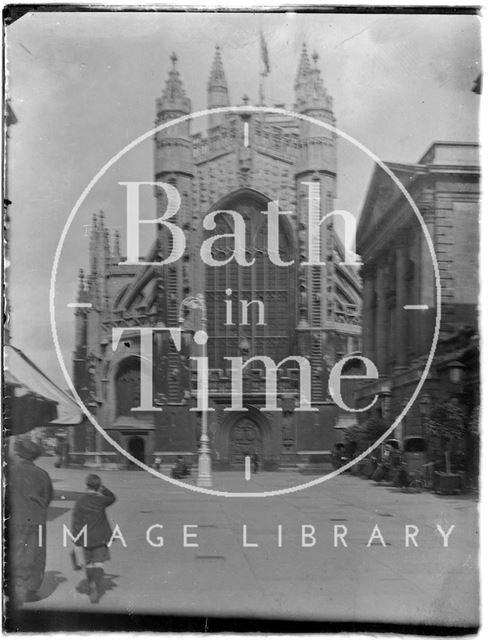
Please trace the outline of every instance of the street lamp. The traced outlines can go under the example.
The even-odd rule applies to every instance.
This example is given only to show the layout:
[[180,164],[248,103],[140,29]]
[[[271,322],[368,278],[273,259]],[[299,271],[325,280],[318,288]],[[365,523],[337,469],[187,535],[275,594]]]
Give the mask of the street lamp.
[[[202,487],[212,487],[211,462],[211,457],[209,443],[207,410],[202,409],[202,422],[198,460],[198,467],[197,486]],[[207,358],[207,313],[205,299],[201,293],[194,296],[188,296],[180,303],[180,316],[179,321],[181,326],[184,321],[182,310],[185,306],[191,309],[201,308],[201,329],[195,333],[194,338],[195,342],[201,346],[202,352],[202,357]],[[198,394],[202,394],[206,400],[208,396],[208,380],[207,376],[203,376],[202,388],[199,384],[198,390]]]

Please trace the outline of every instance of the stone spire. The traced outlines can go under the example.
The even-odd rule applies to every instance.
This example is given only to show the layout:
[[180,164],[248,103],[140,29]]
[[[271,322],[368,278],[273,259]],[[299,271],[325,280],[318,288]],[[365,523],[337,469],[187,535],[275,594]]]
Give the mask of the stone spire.
[[325,119],[332,119],[332,100],[325,88],[318,63],[319,57],[315,51],[312,55],[312,63],[310,58],[305,44],[304,43],[302,50],[297,73],[295,86],[296,98],[296,109],[301,112],[314,111],[320,110],[325,112]]
[[311,79],[312,99],[313,101],[317,101],[324,105],[328,104],[328,97],[323,81],[318,63],[319,55],[315,51],[312,56],[314,64],[310,72]]
[[[155,162],[154,167],[156,180],[166,182],[171,179],[177,179],[177,175],[193,175],[193,165],[192,144],[190,132],[190,118],[157,132],[155,136]],[[158,125],[191,113],[191,100],[186,94],[177,66],[177,57],[174,52],[171,56],[171,66],[165,88],[161,97],[156,99],[156,124]],[[176,185],[180,193],[190,193],[191,188],[188,184],[184,186],[180,183]],[[159,207],[161,211],[159,215],[163,215],[161,192],[158,196]],[[179,215],[183,215],[181,209]]]
[[[209,109],[229,106],[230,103],[227,84],[221,54],[220,47],[216,46],[215,54],[207,87],[207,105]],[[226,113],[208,114],[208,129],[213,129],[224,124],[226,117]]]
[[120,234],[118,230],[117,229],[114,233],[113,246],[113,255],[114,261],[118,263],[121,259],[120,244]]
[[110,248],[109,231],[105,224],[105,215],[102,209],[99,213],[100,227],[102,235],[101,241],[103,246],[103,252],[105,264],[105,268],[107,268],[110,262]]
[[175,100],[187,97],[177,68],[178,57],[174,51],[170,57],[173,66],[170,69],[165,89],[163,93],[163,98],[169,100]]
[[79,270],[79,274],[78,279],[79,279],[78,286],[78,296],[77,298],[78,302],[84,302],[86,301],[86,297],[85,278],[84,271],[82,268]]
[[93,214],[89,250],[90,269],[89,274],[85,279],[85,286],[89,300],[100,307],[102,299],[101,295],[105,297],[107,284],[105,278],[110,261],[110,251],[108,233],[105,223],[103,210],[98,213]]
[[302,50],[298,68],[296,78],[295,88],[296,90],[302,85],[306,84],[309,79],[311,71],[311,64],[305,41],[302,46]]
[[90,259],[90,273],[92,274],[97,271],[97,257],[98,241],[99,223],[98,218],[96,213],[92,213],[92,221],[90,239],[89,249]]
[[227,92],[228,88],[219,46],[216,44],[215,54],[208,83],[208,92],[210,92],[214,89],[219,89],[223,90]]
[[[79,307],[74,310],[75,320],[75,358],[74,365],[75,381],[83,371],[85,363],[82,359],[86,356],[87,336],[87,319],[90,312],[90,308],[83,307]],[[77,301],[80,303],[86,303],[90,301],[88,289],[88,282],[89,278],[85,276],[84,270],[80,268],[78,278],[78,288]]]
[[166,81],[166,85],[161,98],[157,102],[157,110],[158,114],[166,110],[174,111],[178,111],[182,113],[190,113],[191,109],[191,104],[190,100],[187,96],[177,67],[177,63],[178,59],[176,53],[173,52],[170,58],[172,65]]

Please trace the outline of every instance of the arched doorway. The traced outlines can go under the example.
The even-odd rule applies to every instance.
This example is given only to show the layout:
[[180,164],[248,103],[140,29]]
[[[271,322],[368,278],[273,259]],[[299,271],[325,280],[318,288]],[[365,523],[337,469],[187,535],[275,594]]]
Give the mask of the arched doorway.
[[229,460],[231,465],[237,465],[242,466],[246,456],[250,455],[255,451],[258,455],[260,460],[262,459],[263,449],[263,436],[262,431],[258,424],[252,419],[248,417],[242,417],[232,427],[229,442],[230,447],[229,454]]
[[145,442],[143,438],[139,436],[133,436],[129,438],[128,443],[127,442],[128,451],[133,457],[142,462],[145,462]]

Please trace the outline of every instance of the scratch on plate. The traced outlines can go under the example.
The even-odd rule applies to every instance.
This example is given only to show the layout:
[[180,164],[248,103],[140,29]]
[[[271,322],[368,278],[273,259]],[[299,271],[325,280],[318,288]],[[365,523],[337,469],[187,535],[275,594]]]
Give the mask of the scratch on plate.
[[19,44],[28,54],[32,56],[33,55],[32,53],[26,46],[19,42]]

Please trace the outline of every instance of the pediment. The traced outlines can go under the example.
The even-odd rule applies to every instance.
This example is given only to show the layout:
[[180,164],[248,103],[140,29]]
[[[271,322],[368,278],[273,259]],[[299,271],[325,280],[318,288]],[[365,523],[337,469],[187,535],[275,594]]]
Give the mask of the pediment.
[[[360,253],[364,250],[366,240],[379,232],[386,216],[396,203],[403,195],[399,187],[381,166],[376,166],[371,180],[360,217],[357,229],[357,246]],[[409,192],[415,179],[423,173],[423,168],[414,164],[403,164],[385,163],[402,185]]]

